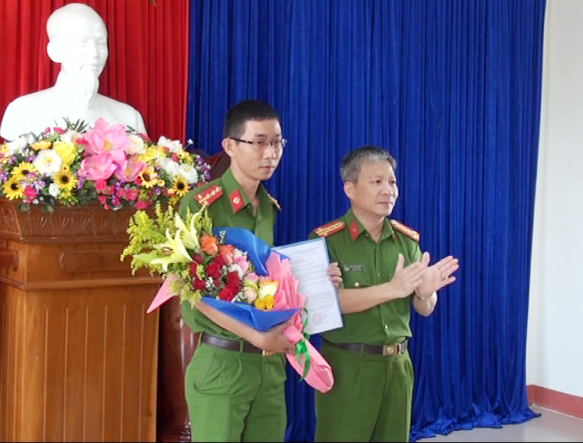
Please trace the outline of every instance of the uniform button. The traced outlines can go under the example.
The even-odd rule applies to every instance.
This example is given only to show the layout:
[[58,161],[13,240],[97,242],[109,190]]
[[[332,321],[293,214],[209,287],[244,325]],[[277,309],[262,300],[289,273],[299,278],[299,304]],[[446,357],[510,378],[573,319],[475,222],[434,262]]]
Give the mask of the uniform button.
[[360,285],[360,284],[358,281],[354,283],[355,288],[356,287],[359,287]]
[[388,330],[388,325],[384,325],[384,329],[387,330]]
[[381,275],[380,271],[378,274],[378,277],[382,276]]

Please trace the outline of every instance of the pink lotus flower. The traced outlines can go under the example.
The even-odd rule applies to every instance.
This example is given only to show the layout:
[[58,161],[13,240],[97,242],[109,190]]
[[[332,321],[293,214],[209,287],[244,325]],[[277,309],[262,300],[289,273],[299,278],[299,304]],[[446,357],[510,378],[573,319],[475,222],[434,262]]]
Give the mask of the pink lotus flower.
[[119,124],[110,126],[103,118],[97,120],[93,129],[85,133],[85,137],[87,144],[85,151],[86,155],[93,156],[108,153],[112,158],[114,162],[118,164],[122,162],[126,159],[125,150],[127,146],[132,142],[126,133],[124,125]]
[[114,164],[112,156],[106,153],[95,155],[86,158],[82,161],[78,172],[80,177],[96,181],[109,179],[116,169],[116,165]]
[[118,163],[118,166],[114,174],[116,178],[122,182],[131,182],[135,180],[144,169],[148,166],[146,162],[135,161],[134,159],[127,160],[125,158],[123,161]]

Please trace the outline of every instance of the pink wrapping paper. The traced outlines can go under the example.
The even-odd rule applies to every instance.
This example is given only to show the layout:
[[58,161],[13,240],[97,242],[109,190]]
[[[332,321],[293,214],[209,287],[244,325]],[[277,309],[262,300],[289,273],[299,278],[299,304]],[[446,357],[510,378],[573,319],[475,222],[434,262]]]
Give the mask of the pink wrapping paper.
[[166,278],[161,286],[152,302],[148,308],[147,313],[150,313],[177,294],[173,293],[171,286],[173,282],[178,278],[172,275],[171,275]]
[[[306,298],[298,292],[298,282],[291,273],[290,259],[281,260],[281,256],[273,252],[268,259],[266,265],[270,277],[274,280],[279,281],[279,285],[274,309],[281,309],[300,308],[299,312],[292,317],[292,324],[284,330],[284,334],[292,344],[296,344],[302,340],[303,324],[301,314],[306,302]],[[332,370],[329,364],[307,339],[306,341],[310,358],[309,371],[305,378],[308,384],[322,393],[326,393],[333,387],[334,381]],[[287,354],[286,356],[290,364],[299,374],[303,376],[305,364],[305,356],[299,363],[295,354]]]

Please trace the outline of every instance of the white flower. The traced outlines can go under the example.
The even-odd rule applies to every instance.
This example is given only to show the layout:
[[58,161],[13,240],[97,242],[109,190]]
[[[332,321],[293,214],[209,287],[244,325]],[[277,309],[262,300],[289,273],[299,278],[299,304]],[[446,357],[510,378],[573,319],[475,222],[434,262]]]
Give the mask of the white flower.
[[36,158],[33,163],[34,167],[43,175],[53,177],[61,170],[62,162],[62,158],[52,149],[48,149],[39,152]]
[[206,289],[213,289],[214,287],[214,281],[212,277],[208,277],[205,283]]
[[198,173],[196,169],[191,165],[187,164],[181,164],[178,169],[178,170],[177,174],[185,178],[189,183],[189,184],[196,183],[198,180]]
[[73,130],[68,130],[68,131],[60,136],[60,140],[65,143],[75,143],[77,139],[81,136],[81,134]]
[[129,145],[126,149],[126,153],[129,155],[133,155],[135,154],[139,155],[145,153],[145,146],[144,142],[142,138],[134,134],[130,134],[129,137],[131,143]]
[[172,177],[172,179],[176,178],[176,175],[179,174],[179,164],[171,159],[172,158],[160,158],[157,163],[161,169],[165,171],[167,173]]
[[10,142],[6,143],[7,149],[8,147],[8,152],[12,155],[21,153],[27,145],[27,141],[25,137],[21,136]]
[[249,287],[245,287],[242,292],[243,295],[246,299],[249,304],[252,304],[257,298],[257,292],[253,289]]
[[183,150],[182,145],[179,140],[171,140],[163,136],[161,136],[158,142],[158,145],[163,147],[167,147],[171,153],[179,153]]
[[51,183],[48,190],[50,195],[55,198],[59,195],[61,191],[58,184],[56,183]]

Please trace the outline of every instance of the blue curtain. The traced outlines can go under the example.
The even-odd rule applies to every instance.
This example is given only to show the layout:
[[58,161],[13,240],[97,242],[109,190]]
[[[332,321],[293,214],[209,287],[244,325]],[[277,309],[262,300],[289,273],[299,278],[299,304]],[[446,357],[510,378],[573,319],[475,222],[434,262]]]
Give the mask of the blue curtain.
[[[401,193],[393,217],[421,232],[421,246],[437,259],[452,253],[461,260],[457,283],[441,292],[437,310],[431,318],[413,317],[412,355],[416,374],[413,415],[412,440],[458,429],[523,422],[535,416],[526,403],[525,360],[531,244],[539,128],[544,0],[357,0],[192,0],[187,134],[198,147],[212,153],[219,152],[223,120],[227,108],[246,97],[269,101],[282,114],[284,133],[289,142],[280,167],[267,185],[285,208],[278,223],[278,244],[304,240],[310,230],[342,214],[348,207],[338,172],[341,158],[353,148],[369,143],[388,148],[398,160],[397,175]],[[314,433],[313,393],[290,369],[287,390],[289,422],[287,441],[312,441]]]

